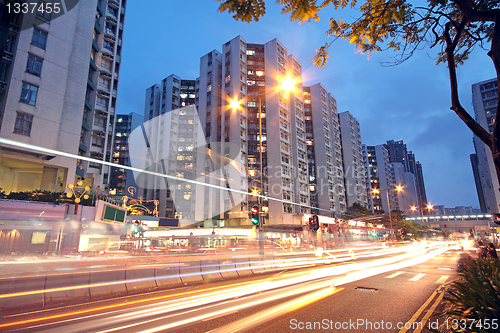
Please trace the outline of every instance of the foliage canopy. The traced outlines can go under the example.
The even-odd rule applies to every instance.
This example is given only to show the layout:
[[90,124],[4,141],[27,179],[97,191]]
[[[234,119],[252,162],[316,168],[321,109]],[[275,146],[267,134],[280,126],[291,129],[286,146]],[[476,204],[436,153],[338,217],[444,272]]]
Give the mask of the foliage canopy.
[[[333,7],[337,10],[351,8],[359,11],[359,17],[348,21],[341,18],[337,19],[331,18],[327,35],[331,40],[317,49],[313,61],[316,66],[324,66],[327,60],[330,46],[336,39],[341,38],[354,44],[356,51],[369,54],[373,52],[391,49],[397,52],[394,65],[403,62],[412,56],[415,51],[428,47],[439,47],[436,63],[447,63],[449,72],[451,91],[451,108],[474,134],[490,148],[493,157],[498,179],[500,184],[500,131],[496,129],[500,119],[499,102],[491,134],[475,121],[461,104],[459,99],[456,67],[465,61],[476,47],[484,48],[495,65],[498,81],[500,76],[500,0],[416,0],[412,1],[400,0],[277,0],[276,3],[282,7],[282,14],[289,14],[292,21],[301,23],[319,19],[319,12],[326,7]],[[215,0],[222,3],[219,8],[219,12],[229,12],[237,20],[246,22],[257,21],[266,13],[265,0]]]

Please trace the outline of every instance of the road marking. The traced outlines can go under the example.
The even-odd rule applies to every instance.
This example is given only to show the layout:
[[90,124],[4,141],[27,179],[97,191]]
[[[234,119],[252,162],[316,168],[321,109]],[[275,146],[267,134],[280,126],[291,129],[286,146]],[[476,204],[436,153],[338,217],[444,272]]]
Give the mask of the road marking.
[[427,312],[425,316],[422,319],[420,323],[417,327],[413,332],[414,333],[420,333],[425,326],[424,326],[427,321],[432,314],[434,313],[434,311],[443,298],[444,294],[440,294],[434,303]]
[[441,284],[442,284],[446,282],[446,280],[450,277],[447,275],[443,275],[435,282]]
[[440,287],[439,288],[435,290],[422,306],[418,309],[410,319],[410,320],[405,323],[405,327],[402,328],[399,332],[399,333],[403,333],[407,332],[410,328],[412,328],[415,321],[434,298],[437,293],[437,291]]
[[398,271],[400,272],[397,272],[385,277],[386,278],[390,279],[400,275],[404,273],[403,271]]
[[421,278],[427,274],[421,273],[418,274],[409,280],[412,281],[417,281]]

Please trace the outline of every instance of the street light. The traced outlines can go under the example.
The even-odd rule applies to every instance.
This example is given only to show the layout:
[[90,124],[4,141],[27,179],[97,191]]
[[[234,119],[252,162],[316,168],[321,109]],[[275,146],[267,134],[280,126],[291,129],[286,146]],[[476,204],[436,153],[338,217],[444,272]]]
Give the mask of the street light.
[[[389,213],[389,217],[391,237],[392,239],[393,228],[392,223],[392,219],[390,203],[389,196],[389,189],[386,190],[386,195]],[[396,186],[396,187],[394,190],[394,191],[399,192],[403,190],[403,187],[401,186]],[[380,193],[380,190],[376,188],[372,190],[372,193],[376,194]]]
[[431,215],[431,213],[430,213],[433,208],[433,205],[429,204],[426,204],[426,209],[428,210],[428,214]]

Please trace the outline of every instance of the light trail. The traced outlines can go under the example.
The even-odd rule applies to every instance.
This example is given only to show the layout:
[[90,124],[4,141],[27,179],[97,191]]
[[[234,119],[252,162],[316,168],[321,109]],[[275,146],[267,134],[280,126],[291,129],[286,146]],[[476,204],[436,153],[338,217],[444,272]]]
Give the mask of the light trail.
[[[101,287],[108,287],[125,284],[130,284],[164,279],[179,278],[194,276],[242,271],[247,271],[262,270],[258,273],[273,270],[278,270],[287,268],[301,268],[310,266],[316,264],[322,264],[344,262],[355,259],[353,248],[343,250],[336,250],[331,252],[348,251],[350,253],[343,255],[337,255],[334,259],[326,258],[300,258],[300,260],[292,259],[283,259],[284,262],[277,262],[273,260],[259,262],[254,261],[227,263],[217,265],[193,266],[200,269],[196,272],[171,275],[166,275],[161,278],[156,277],[144,278],[139,278],[124,280],[95,283],[81,285],[61,287],[20,292],[1,294],[0,299],[59,292]],[[401,252],[413,251],[419,248],[418,246],[408,247],[384,248],[378,251],[364,252],[357,254],[357,259],[374,257]],[[203,271],[202,267],[218,267],[218,269]],[[118,268],[115,270],[102,270],[98,273],[106,272],[110,272],[122,270],[124,268]],[[239,265],[239,267],[231,268],[226,267]],[[64,273],[59,275],[71,274],[73,273]],[[240,267],[243,265],[248,265],[248,267]],[[191,267],[184,264],[182,265],[185,267]],[[172,264],[164,264],[171,266]]]
[[[218,312],[212,312],[202,315],[161,326],[158,330],[163,330],[169,327],[176,327],[197,320],[201,320],[231,311],[236,311],[246,306],[251,306],[272,300],[264,294],[284,288],[293,288],[292,294],[285,294],[290,296],[325,288],[335,287],[371,276],[421,263],[447,251],[449,248],[424,248],[409,252],[392,257],[380,259],[368,262],[361,262],[331,267],[323,267],[303,272],[295,272],[253,281],[187,292],[132,301],[76,311],[2,324],[0,328],[46,321],[53,319],[62,319],[72,316],[89,314],[98,311],[109,311],[103,313],[92,315],[86,318],[99,316],[103,321],[102,325],[119,324],[126,320],[141,320],[140,324],[150,316],[163,316],[167,313],[208,306],[233,299],[238,299],[258,293],[263,293],[263,300],[250,302]],[[134,309],[119,309],[122,307],[135,305]],[[68,319],[57,323],[71,322],[75,319]],[[144,304],[147,302],[157,302],[153,304]],[[68,328],[65,332],[74,332]],[[103,318],[110,315],[110,318]],[[79,329],[82,325],[77,325]]]
[[343,290],[344,288],[329,287],[298,298],[262,311],[238,321],[224,326],[208,332],[206,333],[228,333],[244,331],[248,331],[248,329],[253,328],[271,320],[275,319],[281,316],[299,309]]

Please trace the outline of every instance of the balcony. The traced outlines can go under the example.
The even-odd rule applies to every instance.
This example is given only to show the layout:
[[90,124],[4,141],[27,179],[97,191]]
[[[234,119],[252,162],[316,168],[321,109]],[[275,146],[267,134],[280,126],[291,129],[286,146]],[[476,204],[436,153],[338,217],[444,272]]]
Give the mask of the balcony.
[[86,129],[88,131],[90,130],[90,126],[86,121],[82,121],[82,127]]
[[93,90],[95,90],[95,86],[93,82],[89,79],[88,79],[87,83],[89,87]]
[[102,29],[100,24],[96,19],[95,24],[95,28],[100,35],[102,33]]
[[109,85],[99,84],[98,83],[97,88],[98,92],[102,94],[104,92],[109,93],[110,91]]
[[107,28],[105,28],[104,33],[106,35],[108,35],[114,38],[115,36],[116,38],[116,34],[113,29]]
[[118,2],[114,0],[108,0],[108,5],[112,5],[112,6],[116,7],[117,10],[120,7],[119,2]]
[[99,113],[97,114],[107,117],[108,107],[109,106],[105,105],[96,104],[95,106],[95,110]]
[[84,177],[85,173],[84,169],[79,166],[77,166],[76,169],[76,175],[81,176],[79,177]]
[[91,111],[93,109],[91,104],[90,101],[89,102],[86,98],[85,101],[85,107],[89,110]]
[[87,152],[88,151],[88,147],[83,144],[80,143],[79,145],[79,149],[84,152]]

